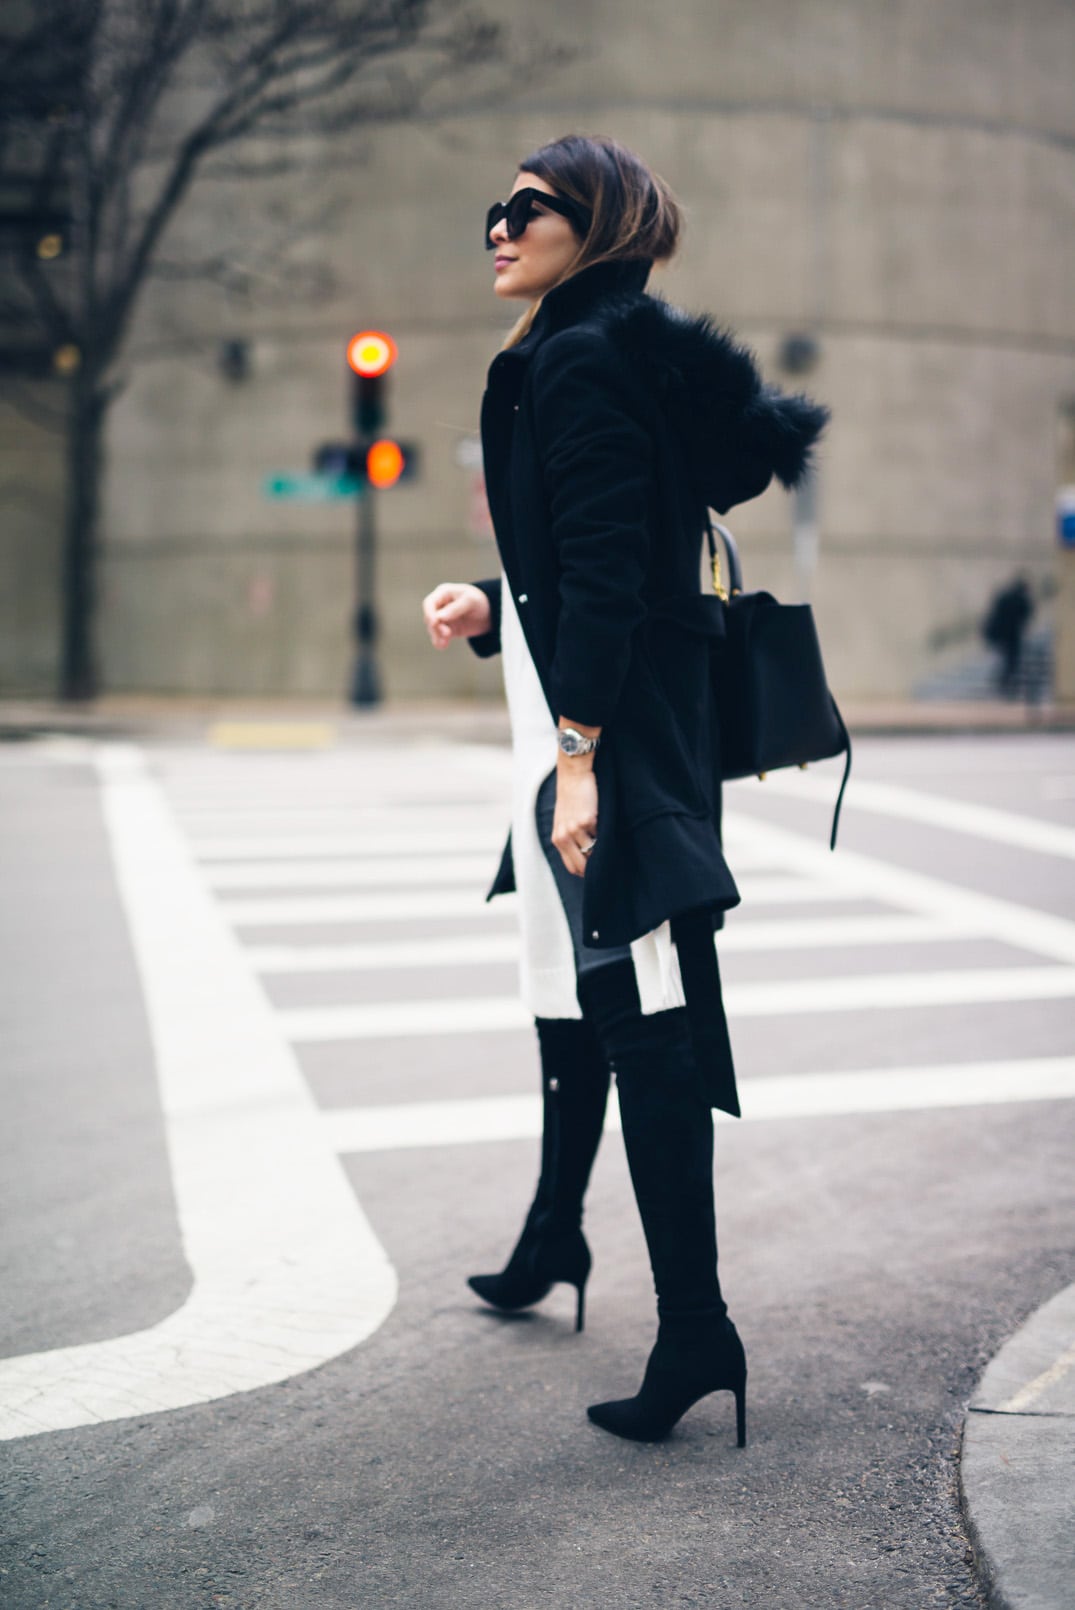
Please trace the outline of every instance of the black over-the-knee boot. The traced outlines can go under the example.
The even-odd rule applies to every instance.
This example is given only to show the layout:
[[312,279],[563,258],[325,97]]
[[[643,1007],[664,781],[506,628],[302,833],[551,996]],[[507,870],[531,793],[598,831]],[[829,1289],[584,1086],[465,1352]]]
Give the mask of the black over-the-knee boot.
[[468,1283],[477,1294],[497,1308],[512,1311],[532,1305],[543,1298],[556,1282],[574,1285],[577,1292],[576,1330],[583,1329],[585,1284],[591,1267],[590,1253],[581,1228],[583,1202],[604,1123],[610,1077],[609,1068],[592,1027],[585,1020],[536,1019],[542,1068],[543,1120],[541,1167],[536,1193],[519,1240],[501,1274],[471,1276]]
[[713,1183],[713,1120],[696,1069],[684,1008],[646,1015],[641,1012],[632,966],[621,962],[590,974],[580,998],[616,1075],[626,1153],[649,1253],[657,1297],[659,1330],[640,1391],[634,1398],[594,1405],[587,1413],[601,1427],[638,1441],[663,1438],[692,1403],[715,1390],[732,1390],[736,1399],[738,1444],[745,1445],[745,1354],[722,1297],[718,1278]]

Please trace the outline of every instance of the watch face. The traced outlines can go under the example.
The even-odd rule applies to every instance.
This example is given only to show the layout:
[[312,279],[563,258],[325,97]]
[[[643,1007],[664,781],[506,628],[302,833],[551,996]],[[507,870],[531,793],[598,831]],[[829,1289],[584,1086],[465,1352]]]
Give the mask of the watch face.
[[580,751],[580,743],[579,736],[573,732],[561,732],[559,740],[561,749],[567,756],[576,756]]

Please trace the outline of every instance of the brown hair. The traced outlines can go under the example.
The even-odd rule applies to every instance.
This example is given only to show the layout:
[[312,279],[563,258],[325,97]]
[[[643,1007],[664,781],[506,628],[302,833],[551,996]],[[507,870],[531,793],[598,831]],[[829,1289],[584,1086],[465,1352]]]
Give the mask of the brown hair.
[[[591,214],[591,223],[576,255],[559,282],[598,262],[639,260],[666,261],[676,252],[682,229],[682,212],[670,188],[640,157],[609,137],[568,135],[542,146],[521,162],[517,171],[534,175],[546,181],[559,194],[584,206]],[[527,333],[540,306],[540,298],[527,309],[511,331],[505,345],[514,346]]]

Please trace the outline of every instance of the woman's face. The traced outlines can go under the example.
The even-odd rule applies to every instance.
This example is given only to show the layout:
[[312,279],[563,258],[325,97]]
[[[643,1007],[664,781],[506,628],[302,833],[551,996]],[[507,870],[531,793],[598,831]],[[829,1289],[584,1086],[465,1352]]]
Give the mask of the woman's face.
[[[504,299],[516,298],[535,301],[561,278],[577,254],[581,242],[567,218],[558,213],[543,209],[535,202],[535,208],[522,235],[512,241],[508,238],[506,221],[501,219],[489,233],[496,247],[494,265],[496,294]],[[512,188],[511,195],[527,187],[555,195],[555,188],[539,177],[524,171],[519,173]]]

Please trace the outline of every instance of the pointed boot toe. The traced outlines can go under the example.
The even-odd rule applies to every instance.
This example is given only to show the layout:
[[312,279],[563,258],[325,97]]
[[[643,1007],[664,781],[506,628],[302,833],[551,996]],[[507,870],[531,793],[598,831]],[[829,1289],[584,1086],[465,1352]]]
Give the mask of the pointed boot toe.
[[746,1358],[740,1339],[731,1320],[715,1316],[681,1319],[662,1319],[658,1339],[647,1364],[641,1388],[635,1397],[593,1405],[586,1410],[591,1421],[605,1430],[628,1439],[647,1442],[663,1440],[692,1405],[711,1393],[728,1390],[735,1397],[737,1446],[746,1446],[745,1394],[746,1390]]

